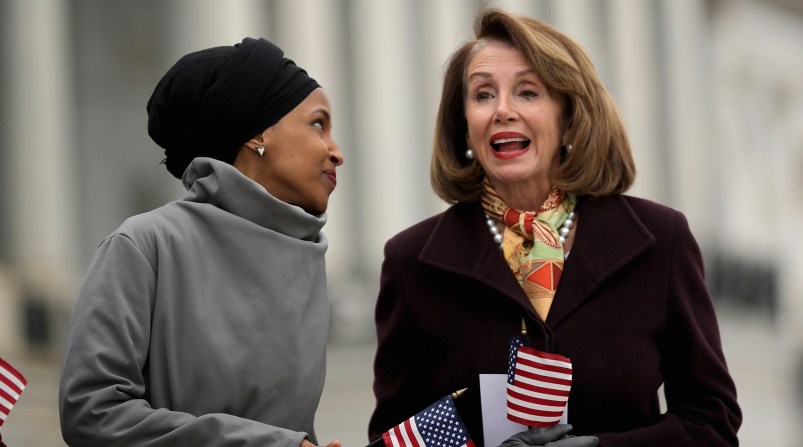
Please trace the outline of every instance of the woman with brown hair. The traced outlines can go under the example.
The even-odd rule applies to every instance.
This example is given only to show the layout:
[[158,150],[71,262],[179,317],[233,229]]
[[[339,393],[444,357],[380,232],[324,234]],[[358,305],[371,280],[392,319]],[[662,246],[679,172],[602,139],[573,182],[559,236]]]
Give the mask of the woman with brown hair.
[[[585,52],[574,41],[540,21],[490,9],[477,16],[474,39],[459,47],[448,62],[437,121],[430,179],[436,193],[452,207],[401,232],[386,243],[376,315],[378,341],[374,387],[377,403],[368,429],[371,440],[443,395],[467,387],[456,406],[474,442],[481,446],[489,421],[483,421],[480,375],[507,373],[509,341],[526,325],[529,348],[571,360],[571,388],[563,418],[569,425],[525,431],[506,440],[504,445],[566,445],[639,446],[736,445],[741,413],[721,348],[715,312],[705,283],[701,253],[682,213],[647,200],[623,195],[635,178],[635,167],[621,117]],[[663,384],[667,408],[663,414],[659,404],[659,389]],[[569,430],[578,438],[563,438]]]

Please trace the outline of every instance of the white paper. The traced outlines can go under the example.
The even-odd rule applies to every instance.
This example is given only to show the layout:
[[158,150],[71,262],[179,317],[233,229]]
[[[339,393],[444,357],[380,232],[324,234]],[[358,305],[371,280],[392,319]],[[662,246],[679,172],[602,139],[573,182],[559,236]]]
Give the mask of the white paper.
[[[498,446],[511,435],[528,430],[527,426],[513,422],[507,419],[506,403],[507,375],[503,374],[479,374],[482,421],[483,419],[484,445],[490,447]],[[563,424],[567,423],[568,405],[559,423]]]

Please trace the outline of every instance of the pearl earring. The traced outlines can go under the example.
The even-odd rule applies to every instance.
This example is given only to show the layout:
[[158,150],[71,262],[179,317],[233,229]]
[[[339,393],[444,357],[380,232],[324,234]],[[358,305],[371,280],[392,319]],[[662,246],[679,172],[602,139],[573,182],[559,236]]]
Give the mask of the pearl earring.
[[566,145],[565,144],[565,149],[567,153],[570,153],[573,147],[574,146],[570,143]]
[[260,145],[261,146],[256,146],[255,150],[257,151],[260,156],[263,156],[265,149],[265,147]]
[[465,153],[465,157],[470,160],[473,160],[475,157],[474,151],[470,148],[468,148]]

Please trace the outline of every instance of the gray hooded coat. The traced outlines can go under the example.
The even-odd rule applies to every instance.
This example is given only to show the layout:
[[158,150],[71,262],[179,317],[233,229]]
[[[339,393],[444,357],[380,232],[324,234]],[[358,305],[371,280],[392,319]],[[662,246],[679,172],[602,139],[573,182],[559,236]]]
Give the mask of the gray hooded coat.
[[317,443],[313,430],[314,416],[324,384],[326,343],[329,315],[324,256],[329,242],[320,231],[327,217],[310,215],[298,207],[280,201],[230,165],[210,158],[195,158],[182,179],[189,192],[185,198],[127,220],[100,244],[86,275],[70,321],[60,383],[60,415],[63,438],[69,445],[138,446],[298,446],[306,436]]

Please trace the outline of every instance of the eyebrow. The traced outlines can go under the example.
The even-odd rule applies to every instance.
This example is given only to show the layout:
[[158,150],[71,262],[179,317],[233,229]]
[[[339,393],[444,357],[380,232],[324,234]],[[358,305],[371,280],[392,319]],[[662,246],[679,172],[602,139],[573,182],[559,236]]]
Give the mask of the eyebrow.
[[323,108],[319,108],[314,110],[311,114],[311,115],[320,114],[324,115],[325,118],[329,121],[331,121],[331,115],[329,111],[327,109]]
[[[493,78],[491,74],[487,72],[474,72],[468,77],[467,81],[471,81],[472,79],[476,77],[484,79],[488,79]],[[515,78],[520,78],[530,74],[532,74],[538,77],[536,72],[531,69],[526,69],[515,73]]]

